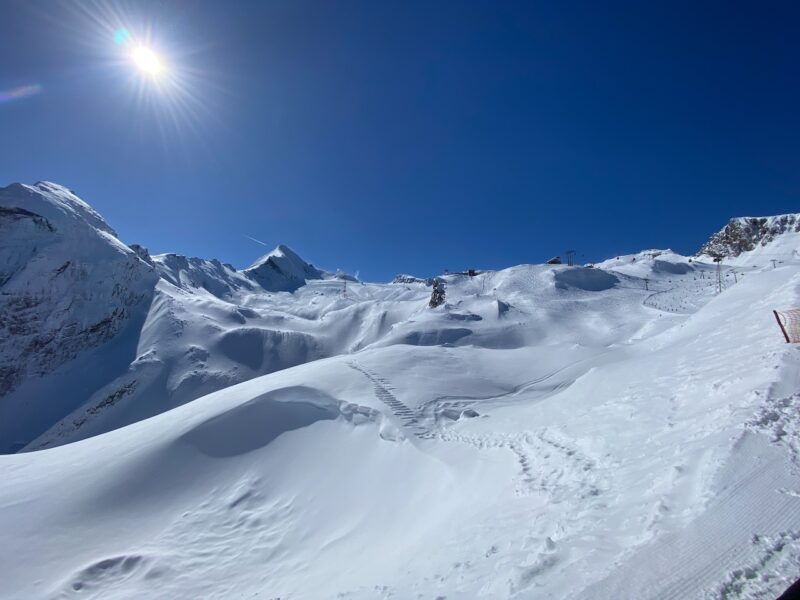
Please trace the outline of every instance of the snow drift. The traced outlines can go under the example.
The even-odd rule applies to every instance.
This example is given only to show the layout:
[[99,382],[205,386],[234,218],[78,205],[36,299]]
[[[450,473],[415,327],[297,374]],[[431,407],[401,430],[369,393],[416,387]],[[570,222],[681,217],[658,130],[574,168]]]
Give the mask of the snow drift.
[[[5,447],[28,451],[0,456],[0,528],[7,542],[0,549],[4,598],[231,598],[653,598],[773,598],[791,582],[800,567],[800,354],[779,335],[770,310],[800,304],[800,233],[787,229],[718,265],[705,253],[691,258],[666,250],[649,250],[585,267],[522,265],[474,276],[446,274],[447,302],[429,310],[427,280],[403,275],[390,284],[344,283],[282,247],[242,272],[217,261],[147,253],[143,248],[124,246],[101,220],[63,188],[45,184],[2,191],[2,293],[13,300],[35,287],[53,305],[60,275],[54,247],[69,249],[77,265],[104,259],[105,285],[144,294],[119,330],[41,374],[33,369],[46,354],[20,352],[26,333],[1,349],[32,367],[0,401]],[[77,276],[59,294],[80,299],[91,318],[121,296],[90,296]],[[75,318],[68,309],[40,322],[50,328]]]

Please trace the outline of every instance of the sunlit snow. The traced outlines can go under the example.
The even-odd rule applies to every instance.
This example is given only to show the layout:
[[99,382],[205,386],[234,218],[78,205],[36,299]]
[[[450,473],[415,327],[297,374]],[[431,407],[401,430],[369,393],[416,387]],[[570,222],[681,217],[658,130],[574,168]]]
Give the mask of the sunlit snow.
[[[445,275],[446,303],[431,310],[425,279],[399,278],[397,283],[364,283],[313,267],[283,245],[241,272],[218,261],[163,255],[124,245],[97,213],[61,186],[41,184],[0,189],[0,291],[7,294],[2,314],[27,330],[0,344],[19,376],[0,400],[0,439],[6,451],[25,451],[0,457],[0,578],[3,598],[450,598],[672,598],[772,598],[800,573],[800,353],[782,340],[771,310],[800,305],[800,233],[790,230],[718,267],[709,256],[687,257],[662,249],[615,257],[593,266],[521,265],[497,271]],[[66,334],[66,303],[84,319]],[[91,328],[111,315],[106,337],[97,339]],[[62,345],[30,345],[44,330]]]

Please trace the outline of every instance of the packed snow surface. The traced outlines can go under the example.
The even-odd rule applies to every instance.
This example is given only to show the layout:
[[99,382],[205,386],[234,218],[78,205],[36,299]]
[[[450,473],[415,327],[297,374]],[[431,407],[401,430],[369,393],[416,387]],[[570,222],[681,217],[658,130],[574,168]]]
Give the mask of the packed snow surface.
[[[150,286],[149,306],[136,334],[116,336],[133,348],[134,360],[86,403],[76,396],[44,430],[28,421],[25,453],[0,455],[0,596],[4,598],[230,598],[303,599],[443,598],[686,599],[775,598],[800,572],[800,352],[782,340],[771,311],[800,305],[800,235],[789,231],[771,241],[783,258],[774,265],[746,252],[719,267],[710,260],[656,249],[610,259],[593,267],[523,265],[475,276],[445,275],[446,303],[430,310],[426,280],[405,276],[390,284],[369,284],[332,277],[281,246],[244,272],[216,262],[119,248],[125,265],[133,251]],[[63,363],[5,396],[21,406],[33,384],[51,395],[36,397],[45,409],[76,375]],[[104,349],[90,344],[78,360],[83,370],[102,367]],[[42,228],[28,215],[13,214],[35,232]],[[23,266],[20,243],[8,262]]]

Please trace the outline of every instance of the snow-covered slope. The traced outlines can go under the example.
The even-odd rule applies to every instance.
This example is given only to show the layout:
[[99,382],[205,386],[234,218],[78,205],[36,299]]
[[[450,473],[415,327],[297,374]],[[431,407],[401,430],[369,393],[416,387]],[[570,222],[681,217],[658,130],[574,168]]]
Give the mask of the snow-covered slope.
[[282,245],[242,272],[216,261],[169,254],[152,257],[143,247],[121,243],[113,230],[91,207],[65,188],[44,181],[33,186],[14,184],[0,190],[0,437],[0,453],[82,439],[148,417],[227,386],[263,374],[342,352],[348,338],[316,328],[304,302],[296,303],[288,290],[297,290],[306,280],[331,281],[329,293],[337,297],[341,280],[310,265]]
[[87,374],[73,362],[81,356],[93,355],[96,364],[100,347],[116,341],[114,348],[108,348],[100,362],[113,366],[120,354],[129,356],[123,363],[131,360],[135,345],[133,338],[148,310],[157,278],[154,269],[118,240],[115,233],[94,210],[64,187],[42,181],[32,186],[16,184],[0,189],[0,437],[4,449],[29,441],[20,432],[47,427],[86,400],[86,392],[102,383],[107,378],[102,369]]
[[[106,373],[98,388],[85,383],[86,397],[26,441],[28,452],[0,457],[1,596],[11,598],[566,598],[618,599],[773,598],[798,574],[800,559],[800,355],[778,333],[770,310],[800,305],[800,261],[792,259],[800,234],[786,230],[759,248],[788,253],[782,262],[713,263],[710,257],[651,250],[586,267],[523,265],[473,276],[445,275],[446,303],[430,310],[427,280],[403,275],[390,284],[369,284],[332,277],[282,247],[242,272],[216,261],[168,255],[150,257],[144,248],[123,246],[99,221],[85,217],[85,226],[142,272],[149,295],[131,334],[120,331],[47,373],[29,376],[1,401],[25,399],[43,413],[66,392],[77,399],[79,374]],[[3,213],[14,243],[3,245],[4,266],[55,260],[44,243],[57,219],[21,201],[18,189]],[[12,267],[0,290],[51,274]],[[47,187],[45,196],[68,194],[64,189]]]
[[224,264],[215,259],[209,260],[172,254],[164,254],[149,258],[162,278],[176,287],[185,290],[193,291],[198,288],[221,299],[229,298],[237,291],[242,289],[252,291],[257,287],[251,280],[241,274],[231,265]]
[[[769,309],[799,302],[800,275],[794,266],[755,273],[688,317],[675,317],[641,306],[639,291],[616,285],[602,290],[588,269],[551,290],[553,332],[525,344],[412,346],[400,344],[310,363],[231,387],[161,415],[88,440],[40,452],[0,457],[5,479],[0,495],[0,526],[9,542],[0,549],[6,597],[121,598],[153,595],[174,598],[282,597],[291,598],[770,598],[788,584],[800,564],[800,479],[797,474],[799,356],[776,336]],[[541,280],[562,279],[568,268],[550,270],[520,269],[492,281],[518,301]],[[614,324],[579,308],[594,301],[593,295],[606,297],[606,308],[622,305]],[[440,312],[466,328],[481,325],[464,301]],[[448,294],[469,293],[477,281],[451,282]],[[569,309],[554,311],[558,294]]]

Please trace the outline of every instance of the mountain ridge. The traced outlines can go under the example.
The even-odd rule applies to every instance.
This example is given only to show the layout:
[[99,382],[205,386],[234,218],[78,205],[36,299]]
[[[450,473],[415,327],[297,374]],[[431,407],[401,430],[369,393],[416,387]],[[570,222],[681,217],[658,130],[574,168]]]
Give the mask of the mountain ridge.
[[[0,190],[0,281],[0,332],[6,332],[0,347],[0,418],[0,450],[43,447],[97,434],[190,401],[202,395],[251,378],[321,358],[351,353],[372,345],[493,344],[491,337],[463,324],[482,319],[500,325],[517,312],[508,297],[492,299],[491,313],[460,311],[450,302],[441,313],[426,311],[429,279],[403,275],[390,284],[346,285],[359,282],[350,276],[321,271],[282,243],[241,271],[216,259],[195,258],[170,253],[151,256],[145,247],[121,242],[114,231],[92,207],[62,186],[44,181],[31,186],[16,183]],[[597,274],[580,269],[572,276],[556,270],[542,282],[556,290],[589,292],[615,286],[620,273],[645,288],[647,277],[688,276],[703,267],[676,253],[650,250],[597,263]],[[457,273],[441,278],[455,294],[515,294],[509,280],[524,265],[471,278]],[[759,227],[774,237],[764,243],[783,240],[798,221],[778,216]],[[78,385],[78,364],[111,361],[109,368]],[[40,402],[55,388],[73,390],[43,411]],[[604,279],[602,268],[612,275]],[[684,305],[694,307],[699,300]]]

